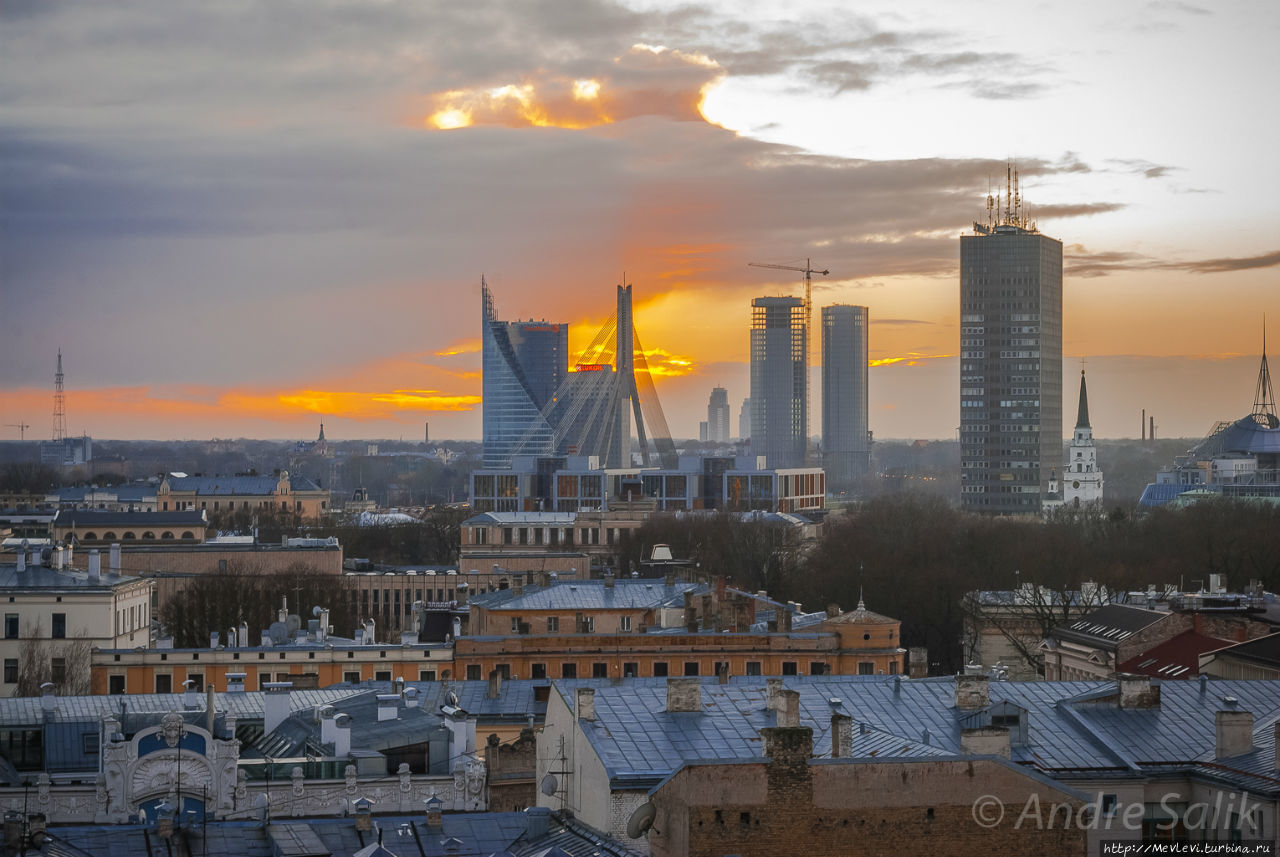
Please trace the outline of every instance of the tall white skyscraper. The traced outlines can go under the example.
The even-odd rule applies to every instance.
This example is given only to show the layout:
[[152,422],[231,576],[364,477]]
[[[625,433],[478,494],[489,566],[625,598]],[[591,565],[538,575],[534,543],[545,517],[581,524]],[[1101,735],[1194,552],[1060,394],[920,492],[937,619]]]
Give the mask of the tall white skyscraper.
[[716,386],[711,392],[708,405],[707,430],[707,441],[715,443],[728,443],[731,437],[730,426],[730,412],[727,389]]

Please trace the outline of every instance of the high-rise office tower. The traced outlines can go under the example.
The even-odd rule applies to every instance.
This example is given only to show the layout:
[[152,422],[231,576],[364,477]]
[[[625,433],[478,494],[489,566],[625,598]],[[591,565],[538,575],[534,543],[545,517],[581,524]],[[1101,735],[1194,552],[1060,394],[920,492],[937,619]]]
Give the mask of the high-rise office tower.
[[708,405],[707,430],[707,441],[715,443],[729,443],[731,434],[730,429],[730,412],[727,389],[716,386],[711,392]]
[[868,308],[863,306],[835,305],[822,308],[822,428],[823,464],[829,488],[845,489],[867,472],[869,465],[868,419]]
[[738,420],[739,434],[739,439],[745,441],[749,441],[751,437],[751,397],[746,397],[742,402],[740,409]]
[[770,468],[804,467],[807,459],[807,374],[808,328],[804,301],[800,298],[778,297],[763,297],[752,300],[751,359],[751,451],[753,455],[765,455]]
[[974,233],[960,238],[961,370],[960,386],[961,502],[966,510],[999,514],[1038,514],[1052,472],[1060,460],[1062,448],[1062,242],[1041,234],[1024,216],[1015,176],[1011,177],[1004,201],[988,196],[988,223],[974,223]]
[[486,468],[509,467],[512,454],[518,449],[529,454],[550,454],[553,443],[553,428],[543,411],[554,399],[567,374],[568,346],[568,325],[541,321],[498,321],[491,293],[482,277],[482,399],[483,463]]

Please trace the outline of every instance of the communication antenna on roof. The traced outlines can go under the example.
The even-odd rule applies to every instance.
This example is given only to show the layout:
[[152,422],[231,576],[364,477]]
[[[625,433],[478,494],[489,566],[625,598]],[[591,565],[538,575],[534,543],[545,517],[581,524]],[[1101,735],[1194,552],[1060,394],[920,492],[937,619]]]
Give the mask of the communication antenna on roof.
[[995,207],[995,199],[992,193],[992,181],[989,174],[988,181],[988,194],[986,200],[986,206],[988,219],[987,222],[989,227],[995,226],[995,215],[994,211]]
[[64,377],[60,347],[57,353],[57,365],[55,377],[54,403],[52,440],[56,442],[63,441],[66,437],[66,425],[64,383]]
[[1280,419],[1277,415],[1276,401],[1270,375],[1266,351],[1266,324],[1264,313],[1263,320],[1262,352],[1260,366],[1255,393],[1253,415],[1256,421],[1270,428],[1280,428]]

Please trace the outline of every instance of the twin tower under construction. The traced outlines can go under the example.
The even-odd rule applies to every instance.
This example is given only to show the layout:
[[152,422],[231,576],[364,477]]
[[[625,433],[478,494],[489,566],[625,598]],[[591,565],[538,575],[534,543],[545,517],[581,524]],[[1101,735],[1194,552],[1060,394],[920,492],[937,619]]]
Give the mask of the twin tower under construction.
[[539,321],[499,321],[492,294],[482,276],[483,464],[486,469],[510,467],[513,456],[597,456],[601,465],[612,468],[631,467],[633,462],[632,438],[634,430],[642,463],[675,468],[676,454],[632,317],[632,286],[618,285],[616,309],[571,368],[569,363],[568,324]]

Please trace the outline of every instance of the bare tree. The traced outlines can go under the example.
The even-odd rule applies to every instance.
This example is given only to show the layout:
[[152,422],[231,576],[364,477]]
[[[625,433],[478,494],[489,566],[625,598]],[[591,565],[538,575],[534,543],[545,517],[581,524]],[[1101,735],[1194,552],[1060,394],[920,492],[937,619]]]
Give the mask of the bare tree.
[[87,695],[90,691],[90,673],[92,646],[85,629],[81,629],[74,637],[64,640],[54,640],[44,636],[41,623],[37,622],[26,626],[19,649],[17,682],[14,696],[41,696],[41,686],[46,682],[56,684],[59,695]]

